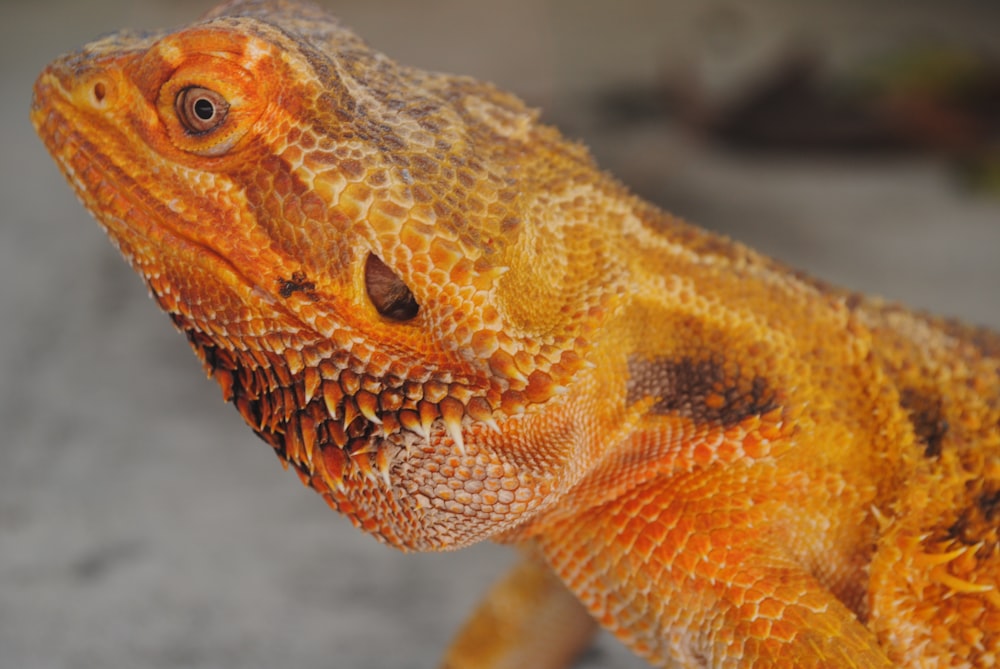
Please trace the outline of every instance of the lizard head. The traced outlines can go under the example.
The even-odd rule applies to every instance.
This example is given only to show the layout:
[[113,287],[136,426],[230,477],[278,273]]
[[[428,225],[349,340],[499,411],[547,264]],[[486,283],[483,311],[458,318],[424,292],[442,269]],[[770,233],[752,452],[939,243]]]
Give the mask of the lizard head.
[[50,64],[36,83],[32,121],[79,196],[190,343],[252,428],[334,506],[363,528],[396,546],[419,549],[457,547],[515,527],[546,507],[579,478],[581,449],[594,448],[590,415],[598,413],[588,360],[619,270],[599,237],[581,232],[587,223],[572,216],[598,176],[586,151],[561,139],[517,99],[471,79],[429,74],[395,65],[316,8],[286,3],[237,2],[220,8],[190,27],[171,33],[119,33]]

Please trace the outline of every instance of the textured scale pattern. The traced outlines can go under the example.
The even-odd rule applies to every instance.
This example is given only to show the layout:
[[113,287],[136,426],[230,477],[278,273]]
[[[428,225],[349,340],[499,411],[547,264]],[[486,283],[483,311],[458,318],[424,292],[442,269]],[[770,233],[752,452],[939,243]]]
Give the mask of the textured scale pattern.
[[568,667],[600,624],[656,666],[672,667],[993,667],[1000,656],[1000,336],[835,289],[676,219],[634,197],[516,98],[479,81],[409,69],[374,51],[318,7],[293,2],[236,0],[179,31],[112,34],[52,63],[36,82],[31,120],[69,181],[252,429],[332,507],[384,542],[405,550],[451,550],[488,538],[521,546],[526,560],[490,591],[445,655],[445,668]]

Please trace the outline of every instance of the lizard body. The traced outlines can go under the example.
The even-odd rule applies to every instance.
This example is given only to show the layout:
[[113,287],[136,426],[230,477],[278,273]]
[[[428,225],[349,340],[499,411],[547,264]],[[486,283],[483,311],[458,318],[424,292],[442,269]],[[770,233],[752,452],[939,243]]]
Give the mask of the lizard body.
[[233,1],[176,33],[115,34],[51,64],[36,82],[32,121],[68,179],[251,427],[329,504],[384,542],[405,550],[452,550],[487,538],[522,546],[526,561],[492,590],[447,652],[446,667],[567,667],[599,622],[656,666],[989,667],[1000,652],[1000,336],[825,286],[731,241],[679,221],[633,196],[513,96],[471,79],[427,73],[395,64],[315,7],[280,1]]

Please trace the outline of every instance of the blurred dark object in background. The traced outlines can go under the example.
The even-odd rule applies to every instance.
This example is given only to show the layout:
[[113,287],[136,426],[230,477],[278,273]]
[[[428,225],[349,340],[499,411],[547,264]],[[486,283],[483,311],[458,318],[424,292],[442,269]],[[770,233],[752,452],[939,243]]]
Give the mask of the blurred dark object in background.
[[798,153],[819,151],[845,153],[899,151],[910,146],[908,139],[895,131],[892,124],[880,114],[872,99],[848,93],[838,84],[827,79],[818,55],[814,53],[795,53],[787,56],[726,104],[712,107],[693,96],[684,103],[685,119],[701,131],[731,147],[745,150]]
[[780,153],[879,154],[932,153],[953,162],[965,185],[1000,196],[1000,61],[988,55],[949,45],[905,47],[840,74],[831,74],[818,51],[796,50],[788,53],[735,94],[719,102],[701,94],[701,82],[688,76],[668,77],[660,91],[619,90],[602,95],[601,106],[605,119],[617,122],[671,115],[700,134],[729,147],[743,151]]

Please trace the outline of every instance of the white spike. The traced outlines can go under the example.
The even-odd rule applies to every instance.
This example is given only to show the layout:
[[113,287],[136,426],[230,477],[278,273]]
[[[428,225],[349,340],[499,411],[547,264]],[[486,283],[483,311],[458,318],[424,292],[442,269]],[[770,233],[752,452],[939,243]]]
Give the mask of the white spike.
[[467,455],[461,429],[461,422],[445,419],[443,421],[450,437],[461,455]]
[[385,484],[387,488],[391,487],[391,481],[389,475],[391,462],[388,453],[388,443],[383,443],[378,448],[375,455],[375,465],[378,472]]
[[465,409],[464,405],[457,399],[450,397],[443,398],[438,406],[442,420],[448,433],[460,454],[465,455],[466,453],[461,427]]

